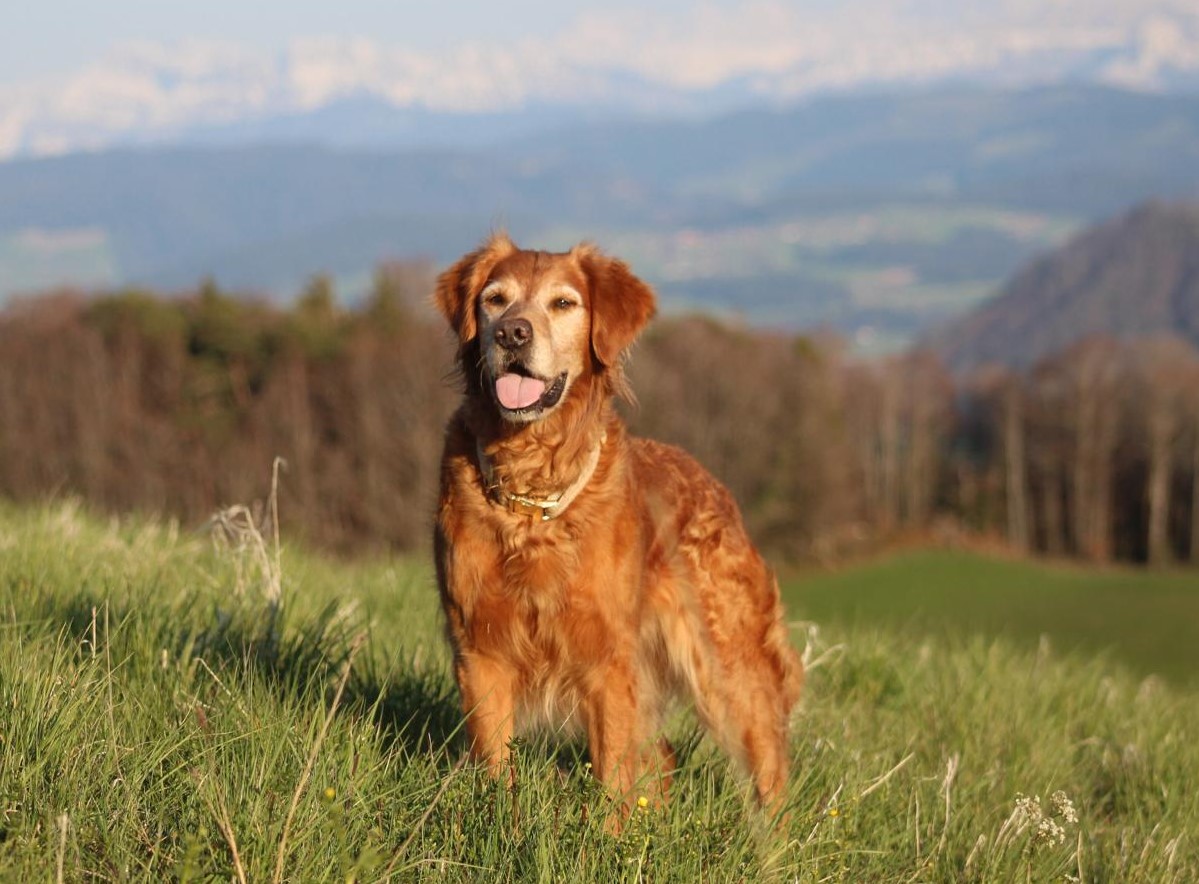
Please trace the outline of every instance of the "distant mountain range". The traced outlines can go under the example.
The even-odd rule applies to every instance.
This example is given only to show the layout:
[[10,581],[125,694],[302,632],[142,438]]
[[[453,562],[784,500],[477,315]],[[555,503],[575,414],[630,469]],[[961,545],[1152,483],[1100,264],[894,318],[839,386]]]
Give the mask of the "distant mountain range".
[[[134,284],[182,290],[209,276],[231,289],[291,298],[313,272],[331,272],[345,298],[362,293],[376,261],[415,255],[448,261],[502,223],[524,242],[554,249],[588,237],[623,255],[659,288],[668,309],[713,309],[759,325],[836,327],[865,350],[893,348],[986,299],[1024,262],[1059,245],[1081,226],[1151,197],[1199,197],[1199,94],[1137,93],[1087,85],[1010,90],[963,87],[808,99],[787,108],[744,110],[710,118],[594,119],[547,110],[532,130],[504,115],[437,114],[401,119],[377,104],[326,107],[326,127],[337,130],[337,114],[374,113],[381,132],[394,125],[441,133],[457,147],[394,149],[382,134],[372,149],[298,144],[242,144],[242,137],[210,129],[208,146],[142,147],[0,163],[0,299],[61,284],[100,287]],[[311,119],[296,118],[298,140]]]
[[925,342],[942,354],[954,369],[965,370],[992,362],[1022,368],[1087,336],[1099,334],[1122,338],[1159,333],[1178,334],[1199,347],[1199,203],[1172,204],[1152,202],[1087,230],[1056,251],[1030,264],[1013,278],[994,299],[929,336]]
[[634,115],[710,117],[749,106],[777,106],[813,96],[965,85],[1008,89],[1044,85],[1101,85],[1160,92],[1199,89],[1199,7],[1177,0],[1068,4],[1000,4],[979,0],[918,4],[790,4],[776,0],[759,0],[745,8],[712,4],[685,18],[666,10],[617,8],[577,19],[559,34],[523,40],[469,43],[431,54],[365,37],[297,40],[276,53],[233,44],[193,41],[178,45],[143,43],[118,47],[102,60],[53,80],[0,86],[0,157],[57,155],[131,145],[272,142],[300,137],[325,146],[402,147],[494,142],[517,131],[540,131],[546,123]]

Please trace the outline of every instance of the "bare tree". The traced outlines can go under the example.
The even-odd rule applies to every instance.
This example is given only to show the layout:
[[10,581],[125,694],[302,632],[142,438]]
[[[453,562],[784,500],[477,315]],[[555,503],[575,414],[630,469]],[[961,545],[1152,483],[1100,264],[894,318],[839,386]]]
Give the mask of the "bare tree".
[[1003,438],[1007,536],[1009,544],[1018,551],[1027,552],[1031,547],[1031,534],[1029,518],[1027,460],[1025,452],[1024,390],[1020,376],[1009,376],[1003,386]]
[[1173,558],[1170,530],[1171,497],[1174,484],[1175,452],[1183,425],[1186,394],[1191,387],[1196,358],[1193,348],[1186,342],[1174,337],[1154,337],[1139,340],[1130,345],[1134,395],[1143,412],[1142,435],[1147,462],[1146,497],[1148,516],[1146,543],[1148,562],[1155,566],[1167,565]]
[[884,482],[884,438],[883,427],[884,399],[883,374],[875,363],[857,362],[846,365],[844,373],[844,420],[854,455],[854,473],[861,502],[863,517],[876,528],[885,530],[894,523],[894,510],[888,510]]
[[944,438],[949,428],[949,417],[952,411],[952,386],[946,370],[939,360],[929,351],[917,351],[903,358],[902,365],[905,384],[903,410],[905,437],[904,489],[905,519],[909,525],[919,528],[927,524],[932,512],[942,466],[945,462],[943,446]]
[[1112,501],[1113,461],[1118,426],[1119,410],[1118,384],[1120,373],[1120,347],[1114,339],[1095,337],[1078,343],[1050,361],[1061,375],[1067,391],[1063,403],[1072,452],[1070,487],[1070,525],[1074,551],[1083,557],[1098,561],[1106,561],[1112,556]]
[[1064,555],[1069,548],[1066,517],[1068,512],[1065,504],[1073,445],[1070,403],[1073,392],[1071,384],[1056,362],[1049,360],[1037,364],[1029,376],[1026,414],[1028,431],[1026,436],[1031,487],[1035,496],[1036,529],[1039,548],[1053,556]]
[[[1192,565],[1199,564],[1199,395],[1191,395],[1192,423],[1192,498],[1190,514],[1190,531],[1189,560]],[[1199,388],[1198,381],[1195,388]],[[1191,391],[1195,394],[1196,390]]]

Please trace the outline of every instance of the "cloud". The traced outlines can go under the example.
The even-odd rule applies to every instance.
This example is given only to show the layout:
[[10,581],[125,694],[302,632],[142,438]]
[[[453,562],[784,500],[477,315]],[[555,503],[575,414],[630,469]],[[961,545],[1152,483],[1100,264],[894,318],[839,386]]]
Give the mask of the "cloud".
[[585,12],[553,36],[464,41],[448,52],[421,52],[366,37],[299,39],[275,54],[230,44],[196,41],[167,46],[146,42],[119,47],[99,64],[49,83],[0,89],[0,156],[95,146],[130,137],[164,137],[187,128],[310,110],[347,96],[373,95],[398,105],[460,111],[515,109],[538,103],[586,104],[637,110],[692,108],[711,90],[737,84],[732,93],[781,102],[822,90],[929,82],[948,77],[972,77],[999,83],[1036,82],[1084,72],[1093,79],[1138,88],[1159,88],[1170,71],[1188,71],[1199,80],[1199,7],[1190,0],[1035,0],[937,0],[820,2],[803,5],[766,0],[733,5],[706,0],[684,14],[627,7]]

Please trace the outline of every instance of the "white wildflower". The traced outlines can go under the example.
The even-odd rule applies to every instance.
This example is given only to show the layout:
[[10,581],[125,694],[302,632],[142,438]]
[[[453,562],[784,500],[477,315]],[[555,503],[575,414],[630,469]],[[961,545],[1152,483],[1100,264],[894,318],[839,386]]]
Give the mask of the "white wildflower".
[[1022,793],[1017,793],[1015,801],[1015,808],[1016,814],[1025,824],[1033,824],[1042,817],[1040,795],[1030,798]]
[[1064,843],[1066,835],[1064,828],[1050,817],[1042,816],[1037,822],[1033,835],[1034,843],[1039,843],[1051,845],[1059,845]]
[[1078,816],[1073,804],[1067,795],[1060,790],[1051,794],[1048,813],[1043,807],[1040,795],[1030,797],[1017,792],[1012,820],[1018,827],[1018,831],[1029,831],[1032,837],[1027,849],[1035,850],[1041,846],[1052,846],[1065,844],[1067,834],[1066,827],[1076,825],[1078,821]]
[[1077,824],[1079,819],[1075,808],[1069,797],[1063,791],[1059,790],[1053,793],[1051,800],[1054,816],[1059,818],[1065,823],[1071,825]]

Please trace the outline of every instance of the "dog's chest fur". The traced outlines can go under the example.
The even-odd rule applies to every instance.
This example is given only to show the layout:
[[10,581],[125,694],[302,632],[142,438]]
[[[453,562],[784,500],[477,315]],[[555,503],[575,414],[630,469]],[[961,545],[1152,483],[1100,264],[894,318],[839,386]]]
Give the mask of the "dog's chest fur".
[[[515,693],[522,721],[543,721],[555,727],[570,723],[580,696],[588,691],[588,682],[611,651],[611,636],[595,594],[579,590],[588,584],[581,577],[582,564],[569,552],[575,546],[552,540],[557,531],[548,532],[519,526],[510,535],[504,534],[499,566],[494,579],[483,586],[466,625],[476,649],[505,659],[519,675]],[[567,525],[553,525],[554,529],[569,530]]]
[[[501,534],[499,587],[492,587],[492,591],[516,602],[515,608],[527,610],[532,618],[541,619],[567,613],[577,594],[572,592],[572,584],[576,583],[580,562],[570,551],[571,547],[554,540],[556,535],[568,533],[565,525],[517,525]],[[535,529],[541,529],[536,537],[532,535]]]

